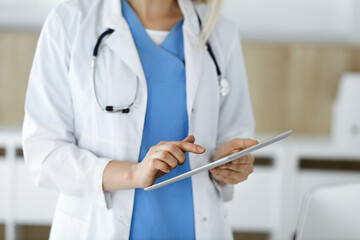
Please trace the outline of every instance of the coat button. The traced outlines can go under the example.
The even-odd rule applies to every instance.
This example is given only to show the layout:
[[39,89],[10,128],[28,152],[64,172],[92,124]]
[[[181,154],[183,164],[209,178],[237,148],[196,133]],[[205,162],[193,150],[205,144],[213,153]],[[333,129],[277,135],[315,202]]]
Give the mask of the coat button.
[[195,111],[194,107],[193,109],[192,107],[192,113],[196,112]]
[[202,219],[203,222],[206,222],[207,220],[206,216],[205,218],[204,216]]

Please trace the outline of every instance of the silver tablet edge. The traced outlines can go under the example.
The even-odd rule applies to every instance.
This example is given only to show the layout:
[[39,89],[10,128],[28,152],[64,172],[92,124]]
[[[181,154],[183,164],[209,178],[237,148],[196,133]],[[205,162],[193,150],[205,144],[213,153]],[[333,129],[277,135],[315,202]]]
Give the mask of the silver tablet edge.
[[174,177],[170,179],[164,181],[148,187],[143,189],[146,191],[150,191],[167,185],[176,182],[203,171],[211,169],[224,164],[253,152],[285,138],[292,134],[292,130],[287,131],[281,134],[266,140],[258,144],[243,150],[230,156],[228,156],[218,160],[205,165],[182,174]]

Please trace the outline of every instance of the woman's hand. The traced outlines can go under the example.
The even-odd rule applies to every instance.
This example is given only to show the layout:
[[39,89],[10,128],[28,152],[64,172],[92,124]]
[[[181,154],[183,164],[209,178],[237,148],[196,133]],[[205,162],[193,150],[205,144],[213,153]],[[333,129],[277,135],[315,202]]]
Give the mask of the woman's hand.
[[[236,184],[246,180],[253,171],[253,167],[254,157],[250,154],[245,156],[234,160],[228,163],[212,169],[210,171],[215,180],[221,185],[232,184]],[[218,160],[224,157],[240,151],[247,148],[259,143],[255,140],[249,139],[233,139],[233,140],[223,143],[219,148],[214,157],[214,160]]]
[[152,146],[145,157],[136,167],[134,175],[135,182],[136,188],[144,188],[150,186],[154,183],[156,179],[169,172],[173,169],[180,165],[184,164],[186,157],[184,152],[190,152],[198,154],[204,153],[205,149],[199,145],[194,144],[195,140],[194,136],[189,136],[182,141],[160,142],[159,144]]
[[194,136],[189,136],[182,141],[160,142],[159,144],[152,146],[143,160],[139,163],[113,160],[109,162],[104,171],[103,178],[103,191],[110,191],[137,188],[144,188],[152,185],[156,179],[169,172],[186,161],[186,157],[184,152],[190,152],[200,154],[205,152],[204,148],[196,144],[194,144],[195,140]]

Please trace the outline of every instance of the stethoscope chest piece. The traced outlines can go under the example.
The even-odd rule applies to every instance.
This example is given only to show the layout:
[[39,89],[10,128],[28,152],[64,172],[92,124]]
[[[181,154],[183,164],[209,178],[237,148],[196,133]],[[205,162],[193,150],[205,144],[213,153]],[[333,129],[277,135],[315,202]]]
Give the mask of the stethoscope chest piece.
[[229,83],[225,78],[221,77],[220,76],[219,83],[220,93],[222,96],[226,96],[230,93],[231,87]]

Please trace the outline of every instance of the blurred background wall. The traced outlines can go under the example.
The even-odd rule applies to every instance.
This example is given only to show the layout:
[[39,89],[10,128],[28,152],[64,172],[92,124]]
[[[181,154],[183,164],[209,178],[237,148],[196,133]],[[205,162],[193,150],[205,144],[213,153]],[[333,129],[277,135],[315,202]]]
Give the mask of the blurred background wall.
[[[258,0],[249,1],[245,0],[225,0],[223,10],[225,16],[238,24],[243,42],[243,48],[258,132],[271,131],[280,131],[292,128],[298,133],[319,134],[329,134],[330,129],[331,107],[341,75],[347,71],[360,71],[360,63],[359,32],[356,28],[358,1],[354,0],[318,0],[314,1]],[[57,3],[37,0],[30,13],[20,0],[14,1],[1,0],[0,5],[13,7],[1,8],[0,15],[0,125],[21,126],[23,118],[23,106],[28,77],[42,21],[50,7]]]
[[[242,39],[244,55],[256,121],[256,131],[258,135],[292,129],[298,135],[306,135],[312,137],[331,135],[331,120],[332,106],[341,76],[346,72],[360,72],[360,1],[354,0],[224,0],[222,14],[238,25]],[[61,1],[55,0],[0,0],[0,129],[20,129],[24,115],[23,110],[25,95],[29,73],[41,26],[49,10]],[[25,223],[19,231],[18,239],[47,239],[48,227],[29,227]],[[236,234],[238,239],[268,239],[268,232],[250,228]],[[1,205],[0,207],[0,239],[4,238],[4,227],[1,223]],[[276,189],[269,188],[268,190],[276,193]],[[0,188],[0,203],[3,196]],[[263,172],[260,167],[259,176]],[[272,208],[271,202],[268,207]]]
[[[284,131],[288,129],[294,129],[297,133],[316,134],[330,134],[331,106],[336,95],[336,91],[341,75],[345,72],[360,72],[360,47],[344,43],[279,42],[271,41],[263,41],[247,39],[245,34],[243,38],[243,50],[256,120],[256,128],[257,132],[272,131]],[[23,119],[23,106],[29,73],[39,32],[35,31],[20,31],[0,30],[0,124],[20,126]]]
[[[331,107],[336,95],[337,88],[341,75],[345,72],[360,72],[360,47],[341,43],[309,43],[254,41],[244,38],[243,43],[244,55],[256,121],[256,128],[257,132],[272,131],[284,131],[292,128],[296,133],[317,134],[330,134],[331,114]],[[23,108],[26,88],[30,69],[39,32],[28,32],[0,30],[0,125],[10,125],[21,126],[23,118]]]

